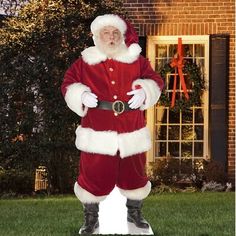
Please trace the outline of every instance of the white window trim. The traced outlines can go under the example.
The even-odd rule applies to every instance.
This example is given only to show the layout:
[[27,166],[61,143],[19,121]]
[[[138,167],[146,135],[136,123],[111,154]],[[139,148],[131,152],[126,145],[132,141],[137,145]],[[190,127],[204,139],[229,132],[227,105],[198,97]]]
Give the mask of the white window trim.
[[[181,36],[183,44],[205,44],[205,56],[204,54],[205,60],[205,90],[203,94],[203,100],[205,104],[204,107],[204,139],[203,156],[206,160],[210,158],[209,147],[208,143],[209,141],[209,133],[208,129],[209,125],[208,119],[209,115],[209,35],[195,35],[191,36],[187,35],[178,35],[174,36],[147,36],[147,55],[153,68],[155,69],[156,56],[155,53],[156,53],[155,46],[158,44],[177,44],[179,36],[180,38]],[[147,125],[150,130],[151,134],[152,142],[152,147],[147,153],[147,158],[149,164],[155,161],[155,147],[154,149],[155,141],[154,137],[155,133],[155,122],[154,117],[155,108],[153,107],[147,110]]]

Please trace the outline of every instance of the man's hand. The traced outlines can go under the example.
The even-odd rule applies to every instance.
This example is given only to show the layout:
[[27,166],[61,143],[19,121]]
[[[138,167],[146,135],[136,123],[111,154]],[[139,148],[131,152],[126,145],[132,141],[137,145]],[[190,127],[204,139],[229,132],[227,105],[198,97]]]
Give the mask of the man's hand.
[[82,102],[86,107],[93,108],[97,106],[98,102],[97,96],[93,93],[89,92],[83,92],[81,97],[82,101]]
[[144,102],[146,98],[146,94],[144,90],[144,89],[140,88],[142,89],[139,89],[133,90],[127,93],[127,95],[133,95],[133,96],[128,102],[130,108],[132,109],[136,109],[140,107]]

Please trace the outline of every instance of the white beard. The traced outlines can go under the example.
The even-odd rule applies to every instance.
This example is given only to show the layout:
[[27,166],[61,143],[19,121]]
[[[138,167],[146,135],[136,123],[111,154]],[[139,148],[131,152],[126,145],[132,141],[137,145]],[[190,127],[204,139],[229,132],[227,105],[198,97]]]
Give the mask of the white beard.
[[109,58],[113,59],[118,56],[122,54],[127,51],[127,48],[123,40],[120,43],[112,45],[109,46],[104,44],[100,39],[99,37],[93,37],[94,43],[99,50],[100,51],[104,54]]

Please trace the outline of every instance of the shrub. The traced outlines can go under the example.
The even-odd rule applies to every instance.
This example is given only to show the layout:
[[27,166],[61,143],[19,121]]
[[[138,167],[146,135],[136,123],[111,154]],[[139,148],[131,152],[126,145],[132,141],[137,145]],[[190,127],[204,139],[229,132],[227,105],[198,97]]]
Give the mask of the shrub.
[[178,178],[179,180],[179,167],[178,160],[173,158],[165,158],[163,159],[159,159],[152,164],[152,172],[151,181],[153,184],[153,186],[161,185],[162,184],[167,185],[171,185],[177,181]]
[[226,184],[227,176],[224,168],[220,163],[213,160],[197,160],[193,162],[191,159],[183,159],[181,160],[169,157],[165,158],[161,158],[157,160],[152,164],[150,180],[151,180],[153,188],[167,186],[174,188],[181,188],[192,187],[200,189],[202,188],[204,181],[205,183],[213,181],[217,183]]
[[0,171],[0,194],[2,195],[7,193],[11,193],[12,195],[17,194],[30,194],[33,192],[34,188],[34,173],[32,173],[28,171],[16,169],[4,170],[6,169],[1,168]]
[[212,160],[208,161],[204,160],[203,163],[203,180],[206,182],[211,182],[211,181],[219,183],[224,184],[227,182],[227,175],[224,166],[219,162]]

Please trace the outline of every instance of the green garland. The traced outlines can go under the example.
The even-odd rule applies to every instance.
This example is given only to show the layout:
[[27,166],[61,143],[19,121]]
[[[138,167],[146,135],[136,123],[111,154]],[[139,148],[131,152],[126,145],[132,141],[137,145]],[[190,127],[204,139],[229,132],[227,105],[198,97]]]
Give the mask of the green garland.
[[[192,84],[192,89],[191,87],[192,92],[189,92],[189,100],[185,99],[184,93],[181,99],[176,99],[174,108],[171,108],[171,97],[168,97],[168,93],[164,89],[157,105],[169,107],[173,111],[185,110],[189,110],[190,107],[195,106],[200,106],[201,104],[201,97],[203,92],[205,88],[205,84],[203,76],[201,74],[200,68],[195,63],[185,62],[183,69],[183,73],[188,75],[184,75],[185,81],[189,80]],[[166,78],[167,74],[170,73],[175,73],[175,68],[170,67],[170,63],[167,63],[161,68],[159,72],[162,77],[162,78]]]

